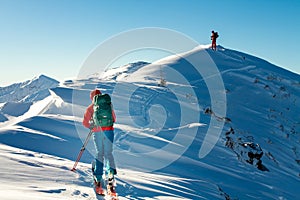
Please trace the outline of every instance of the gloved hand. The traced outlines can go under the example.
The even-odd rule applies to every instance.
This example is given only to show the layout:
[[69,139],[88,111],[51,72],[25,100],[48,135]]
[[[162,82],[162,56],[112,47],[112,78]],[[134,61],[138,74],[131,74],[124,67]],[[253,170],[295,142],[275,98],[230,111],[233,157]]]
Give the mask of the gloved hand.
[[93,120],[92,120],[88,123],[90,123],[90,125],[89,129],[93,129],[95,126],[95,125]]

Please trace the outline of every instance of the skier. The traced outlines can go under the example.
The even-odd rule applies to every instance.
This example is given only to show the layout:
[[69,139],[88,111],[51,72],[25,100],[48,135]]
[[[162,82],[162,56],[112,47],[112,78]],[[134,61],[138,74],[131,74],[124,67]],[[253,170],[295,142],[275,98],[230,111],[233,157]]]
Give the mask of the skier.
[[212,31],[211,39],[212,41],[212,45],[211,46],[212,50],[215,50],[216,52],[216,45],[217,47],[216,42],[217,38],[219,37],[218,32]]
[[[90,98],[93,102],[88,106],[84,115],[83,121],[83,125],[87,128],[92,129],[93,133],[93,138],[96,151],[96,157],[93,163],[93,172],[94,180],[96,188],[96,193],[104,195],[104,192],[102,186],[103,182],[102,178],[104,165],[104,160],[108,165],[108,172],[113,178],[117,173],[114,158],[112,153],[113,149],[114,131],[113,124],[116,120],[116,116],[111,104],[110,97],[108,94],[102,94],[100,90],[96,89],[90,93]],[[98,120],[96,115],[99,115],[98,112],[105,112],[104,108],[101,108],[101,104],[97,105],[98,99],[102,99],[102,103],[109,99],[106,105],[109,105],[109,113],[105,116],[107,119],[107,116],[111,117],[112,119],[110,123],[102,125]],[[114,188],[110,188],[112,193],[115,193]],[[105,107],[105,104],[102,104],[102,107]]]

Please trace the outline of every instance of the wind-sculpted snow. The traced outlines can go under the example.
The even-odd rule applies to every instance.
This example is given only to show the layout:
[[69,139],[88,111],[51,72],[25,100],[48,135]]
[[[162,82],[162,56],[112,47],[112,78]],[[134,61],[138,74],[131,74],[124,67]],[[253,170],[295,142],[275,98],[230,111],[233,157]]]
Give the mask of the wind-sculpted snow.
[[26,111],[27,112],[32,104],[31,102],[26,103],[12,102],[7,102],[9,103],[5,103],[1,109],[2,113],[12,116],[16,116],[15,117],[23,115]]
[[3,115],[5,114],[0,113],[0,123],[8,120],[8,118]]
[[[300,179],[300,112],[300,76],[285,70],[259,58],[243,53],[227,49],[219,46],[216,52],[201,46],[179,55],[167,57],[151,64],[140,62],[105,72],[101,79],[94,77],[70,80],[58,85],[51,86],[48,98],[38,101],[34,98],[27,98],[29,103],[1,103],[0,122],[0,177],[5,183],[1,183],[0,195],[6,199],[95,199],[92,182],[90,163],[95,152],[92,141],[90,142],[75,173],[69,171],[89,130],[83,127],[81,122],[86,106],[90,104],[89,92],[96,88],[111,95],[116,115],[114,153],[118,169],[117,190],[121,199],[280,199],[284,200],[300,198],[298,191]],[[209,69],[208,61],[203,62],[202,53],[208,54],[217,67],[219,73],[203,73]],[[224,88],[212,87],[210,80],[218,81],[213,77],[221,77]],[[205,154],[199,153],[205,140],[213,148]],[[206,134],[210,129],[221,130],[220,135]],[[9,90],[2,90],[2,96],[14,91],[11,86]],[[225,114],[217,108],[225,103],[226,107]],[[199,64],[204,69],[197,70],[193,64]],[[226,98],[215,98],[216,93]],[[16,195],[11,194],[17,188]],[[163,78],[165,85],[160,84]]]

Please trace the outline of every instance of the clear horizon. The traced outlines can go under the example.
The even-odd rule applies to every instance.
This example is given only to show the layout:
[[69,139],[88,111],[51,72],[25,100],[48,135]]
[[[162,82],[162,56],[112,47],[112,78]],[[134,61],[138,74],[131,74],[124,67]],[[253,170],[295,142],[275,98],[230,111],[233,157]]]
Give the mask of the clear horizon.
[[[140,1],[136,0],[120,1],[97,1],[45,0],[41,1],[35,0],[0,0],[0,9],[1,41],[0,52],[1,56],[0,63],[1,70],[0,87],[27,80],[39,75],[44,74],[60,81],[77,76],[84,61],[97,46],[111,37],[125,31],[146,27],[159,27],[178,31],[192,38],[200,44],[210,44],[210,30],[215,30],[219,32],[218,44],[226,48],[232,49],[250,54],[266,60],[278,66],[293,72],[300,74],[299,57],[299,41],[298,34],[300,30],[299,18],[300,2],[295,0],[283,1],[261,1],[257,0],[251,1],[199,1],[195,0],[187,1],[175,0],[171,3],[167,1]],[[138,60],[154,61],[157,57],[137,55],[137,59],[130,57],[119,62],[125,64]]]

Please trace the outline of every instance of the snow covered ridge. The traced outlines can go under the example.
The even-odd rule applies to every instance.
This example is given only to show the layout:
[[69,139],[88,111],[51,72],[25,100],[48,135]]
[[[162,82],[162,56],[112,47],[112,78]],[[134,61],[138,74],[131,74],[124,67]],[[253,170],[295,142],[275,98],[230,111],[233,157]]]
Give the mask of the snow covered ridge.
[[48,89],[58,86],[59,82],[55,80],[44,75],[40,75],[40,76],[34,78],[34,79],[30,80],[20,83],[16,83],[6,87],[0,87],[0,103],[7,102],[32,102],[44,99],[46,96],[50,95]]
[[[114,152],[118,170],[117,189],[121,200],[154,199],[182,199],[237,200],[276,199],[280,200],[299,199],[300,165],[300,76],[276,66],[260,58],[218,46],[216,53],[204,45],[177,56],[170,56],[150,64],[143,62],[133,63],[105,72],[102,80],[97,76],[79,80],[69,80],[60,85],[55,81],[40,81],[50,88],[51,83],[50,95],[45,98],[33,98],[43,94],[43,88],[36,94],[22,92],[24,97],[15,102],[0,103],[0,173],[0,197],[5,200],[26,199],[97,199],[92,188],[91,168],[90,164],[94,150],[93,143],[90,142],[75,173],[69,171],[89,131],[80,124],[86,107],[90,103],[89,92],[96,88],[100,88],[102,92],[111,94],[117,117],[115,132]],[[206,51],[215,63],[224,83],[224,91],[209,91],[204,80],[209,78],[196,73],[192,65],[184,59],[191,55],[197,60],[200,51]],[[212,118],[225,123],[221,135],[213,149],[206,157],[200,159],[198,153]],[[226,94],[227,116],[220,115],[212,106],[211,92]],[[149,173],[144,169],[164,162],[175,155],[180,155],[167,165]],[[13,89],[1,90],[1,97],[23,88],[19,85]],[[29,84],[37,85],[36,81],[32,80],[22,84],[27,89]],[[182,84],[176,73],[185,78],[187,84]],[[182,123],[178,122],[186,108],[187,112]],[[193,121],[193,115],[201,116],[198,121]],[[172,146],[174,151],[167,151],[166,146]],[[190,94],[187,83],[194,92]],[[165,84],[159,86],[163,78]],[[136,162],[139,157],[142,161]]]
[[133,73],[139,69],[145,66],[146,65],[150,64],[150,63],[142,61],[137,61],[139,62],[130,63],[128,64],[117,68],[109,69],[103,73],[102,77],[101,78],[105,80],[117,80],[115,81],[121,80],[125,78],[130,74]]

